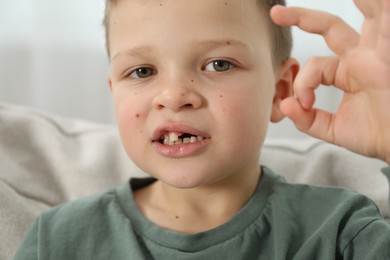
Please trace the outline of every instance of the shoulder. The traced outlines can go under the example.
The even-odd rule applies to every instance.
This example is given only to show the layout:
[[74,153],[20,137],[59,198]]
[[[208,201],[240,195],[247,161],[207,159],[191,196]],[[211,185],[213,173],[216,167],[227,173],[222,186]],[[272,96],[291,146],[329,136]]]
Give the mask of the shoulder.
[[104,192],[91,196],[57,206],[43,213],[37,220],[38,224],[39,232],[50,236],[50,234],[54,235],[60,233],[65,233],[70,234],[70,229],[76,235],[81,232],[84,232],[86,228],[91,227],[97,228],[106,220],[115,216],[121,216],[121,211],[117,201],[116,191],[114,188]]
[[286,221],[286,215],[294,219],[295,223],[306,227],[331,226],[339,231],[343,229],[350,230],[354,232],[363,228],[371,222],[378,220],[385,222],[376,204],[371,200],[363,195],[347,189],[337,187],[319,186],[295,183],[288,183],[279,178],[274,183],[271,195],[269,196],[265,212],[274,218],[282,221]]
[[369,208],[372,214],[381,218],[380,212],[376,204],[366,196],[345,188],[329,186],[323,186],[299,183],[291,183],[287,182],[281,177],[277,175],[267,168],[265,168],[266,175],[273,179],[272,191],[269,198],[269,203],[276,203],[286,205],[287,207],[299,212],[303,212],[310,211],[314,209],[318,212],[326,213],[337,212],[348,212],[352,210],[357,210],[363,208]]
[[103,192],[86,197],[69,202],[62,204],[51,209],[44,213],[44,215],[54,215],[60,213],[64,213],[68,211],[72,211],[76,210],[76,211],[81,213],[90,211],[103,205],[111,203],[115,198],[115,189],[113,188]]
[[[263,213],[258,220],[258,223],[265,223],[273,227],[273,231],[279,235],[278,240],[283,241],[285,240],[287,244],[293,243],[297,248],[306,247],[307,251],[313,253],[326,248],[337,248],[341,252],[350,248],[351,245],[366,242],[370,245],[375,242],[374,235],[383,232],[382,236],[386,236],[384,244],[388,245],[390,238],[390,225],[383,219],[378,208],[375,203],[365,196],[347,189],[335,187],[316,186],[312,185],[288,183],[279,177],[274,177],[276,181],[274,182]],[[316,245],[322,245],[320,250]],[[368,243],[367,239],[374,239]]]
[[301,214],[318,215],[317,217],[329,218],[336,216],[341,217],[346,215],[351,217],[357,214],[362,216],[370,216],[374,218],[382,219],[382,217],[378,207],[372,200],[365,196],[356,192],[343,188],[311,185],[305,184],[293,184],[280,181],[275,186],[273,196],[270,200],[276,203],[282,203],[288,205],[288,208]]
[[22,242],[14,259],[36,259],[32,257],[40,255],[41,259],[75,259],[74,253],[81,253],[74,249],[89,248],[94,247],[96,243],[95,239],[101,237],[110,228],[109,223],[121,225],[125,221],[121,221],[123,215],[117,202],[115,189],[111,189],[106,192],[57,206],[41,214],[29,229]]

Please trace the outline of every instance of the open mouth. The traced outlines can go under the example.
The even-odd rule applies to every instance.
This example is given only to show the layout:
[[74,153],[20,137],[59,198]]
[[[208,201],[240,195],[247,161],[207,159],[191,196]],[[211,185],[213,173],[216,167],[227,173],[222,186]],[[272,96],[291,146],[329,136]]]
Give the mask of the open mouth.
[[198,136],[187,133],[183,133],[169,132],[160,137],[159,141],[161,144],[168,145],[172,145],[189,144],[199,142],[204,140],[206,138],[202,136]]

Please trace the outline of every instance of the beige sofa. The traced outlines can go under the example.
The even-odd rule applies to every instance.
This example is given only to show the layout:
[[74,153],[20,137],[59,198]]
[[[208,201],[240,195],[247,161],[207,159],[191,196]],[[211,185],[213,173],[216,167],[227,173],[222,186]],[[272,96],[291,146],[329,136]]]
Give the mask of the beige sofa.
[[[40,212],[56,205],[98,192],[119,184],[134,176],[144,175],[127,157],[122,148],[114,126],[97,124],[75,119],[68,119],[27,108],[0,103],[0,248],[0,259],[11,259],[25,231]],[[389,219],[388,200],[388,182],[379,170],[387,164],[380,161],[359,156],[337,147],[313,139],[297,140],[278,140],[266,140],[261,161],[285,177],[288,181],[324,185],[342,186],[367,195],[378,204],[385,218]]]

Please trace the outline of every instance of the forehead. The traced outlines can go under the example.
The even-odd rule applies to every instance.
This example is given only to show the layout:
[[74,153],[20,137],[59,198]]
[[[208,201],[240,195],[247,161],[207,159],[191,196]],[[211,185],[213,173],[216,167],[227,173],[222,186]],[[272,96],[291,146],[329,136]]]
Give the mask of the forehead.
[[110,43],[112,53],[126,41],[134,43],[138,41],[161,41],[168,34],[172,36],[177,40],[187,40],[196,39],[200,41],[210,38],[231,38],[243,41],[258,37],[262,38],[267,37],[266,33],[266,13],[258,4],[256,0],[163,0],[159,1],[153,0],[121,0],[111,7],[108,28],[110,32]]
[[211,14],[217,18],[229,16],[232,19],[240,17],[242,15],[247,16],[249,20],[253,18],[248,16],[251,14],[255,14],[257,18],[264,17],[266,12],[262,1],[254,0],[115,0],[109,1],[108,10],[110,17],[121,15],[131,12],[133,14],[140,14],[137,16],[148,15],[149,19],[157,18],[161,15],[172,14],[182,14],[182,20],[189,15],[198,15],[198,19],[203,19],[206,15]]

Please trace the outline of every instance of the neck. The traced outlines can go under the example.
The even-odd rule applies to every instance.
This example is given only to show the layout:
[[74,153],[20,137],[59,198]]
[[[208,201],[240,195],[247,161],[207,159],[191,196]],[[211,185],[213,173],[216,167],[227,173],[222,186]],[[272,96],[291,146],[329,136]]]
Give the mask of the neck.
[[179,189],[168,185],[160,181],[136,192],[135,199],[138,206],[146,218],[158,225],[164,228],[183,233],[196,233],[212,229],[225,223],[231,219],[248,201],[256,189],[261,174],[259,168],[257,171],[253,171],[249,174],[233,176],[222,181],[205,186],[188,189]]

